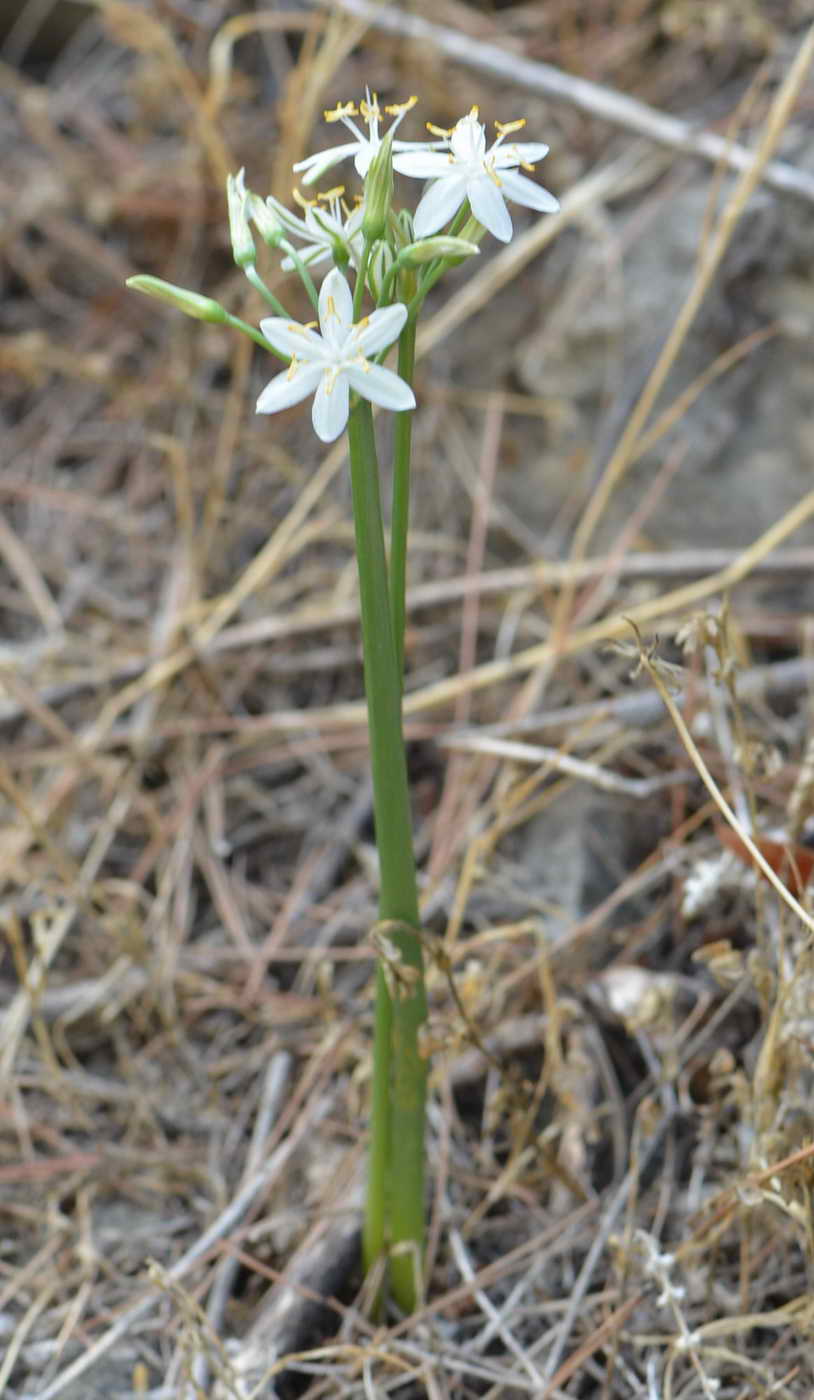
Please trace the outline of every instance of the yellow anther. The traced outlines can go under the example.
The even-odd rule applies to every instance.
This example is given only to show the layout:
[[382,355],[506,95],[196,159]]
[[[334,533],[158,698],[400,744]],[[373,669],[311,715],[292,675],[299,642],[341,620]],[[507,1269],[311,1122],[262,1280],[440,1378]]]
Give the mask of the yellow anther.
[[345,187],[340,185],[323,193],[319,193],[316,197],[317,200],[325,203],[329,203],[336,199],[341,198],[345,191]]
[[292,189],[292,198],[302,209],[317,208],[318,199],[306,199],[297,188]]
[[526,124],[526,119],[522,118],[506,123],[502,123],[496,120],[494,123],[496,129],[501,136],[506,135],[524,128]]
[[453,134],[454,129],[444,129],[437,126],[432,123],[428,122],[425,125],[427,130],[432,134],[439,137],[447,139],[451,137]]
[[334,300],[332,296],[328,294],[326,308],[326,315],[337,317],[337,313]]
[[365,99],[360,102],[360,113],[367,124],[375,120],[381,119],[381,111],[378,101],[378,96],[375,92],[372,96],[372,100],[369,104]]
[[286,377],[290,382],[295,376],[299,367],[299,362],[295,356],[292,356]]
[[484,162],[484,171],[492,180],[498,189],[501,189],[502,183],[495,170],[494,165],[490,162]]
[[303,329],[308,330],[317,329],[319,325],[318,321],[315,320],[304,324]]
[[479,120],[479,108],[477,105],[473,105],[473,106],[470,110],[469,117],[475,120]]
[[533,163],[520,161],[520,168],[529,173],[533,173],[535,171],[536,167]]
[[414,95],[400,103],[387,105],[384,110],[389,115],[396,116],[405,113],[413,108],[419,99]]
[[323,114],[326,122],[333,123],[341,120],[346,116],[353,116],[358,115],[358,110],[354,102],[351,101],[346,103],[340,103],[333,109],[325,110]]

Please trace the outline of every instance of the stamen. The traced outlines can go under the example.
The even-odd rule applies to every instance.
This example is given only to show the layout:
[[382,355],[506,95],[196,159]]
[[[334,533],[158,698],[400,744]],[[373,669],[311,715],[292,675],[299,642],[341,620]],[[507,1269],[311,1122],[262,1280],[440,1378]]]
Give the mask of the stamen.
[[315,320],[304,324],[303,328],[309,330],[314,329],[318,329],[319,322]]
[[318,203],[317,199],[306,199],[296,187],[292,191],[292,198],[302,209],[306,210],[316,208]]
[[292,356],[286,377],[288,381],[292,381],[297,373],[299,366],[299,362],[295,356]]
[[469,117],[474,120],[479,120],[479,107],[475,104],[470,110]]
[[502,182],[496,172],[494,165],[488,162],[484,162],[483,167],[485,172],[494,183],[499,190],[502,186]]
[[360,103],[360,112],[366,123],[369,125],[374,121],[378,121],[381,117],[381,110],[379,106],[377,93],[373,93],[369,100],[362,100]]
[[496,129],[501,137],[524,128],[527,120],[523,118],[504,123],[497,121],[493,122]]
[[331,123],[343,120],[345,117],[358,115],[359,111],[354,102],[352,101],[343,104],[339,103],[334,109],[324,111],[323,115],[326,122]]
[[319,201],[329,203],[334,200],[341,198],[345,191],[345,188],[342,184],[323,193],[318,193],[314,202]]
[[418,100],[417,96],[413,95],[401,103],[390,104],[385,107],[385,112],[389,115],[395,116],[404,114],[415,106]]
[[427,121],[425,124],[427,130],[432,134],[441,138],[448,139],[453,135],[454,128],[448,129],[443,129]]
[[332,316],[338,318],[335,303],[333,298],[330,294],[327,299],[326,310],[326,316]]

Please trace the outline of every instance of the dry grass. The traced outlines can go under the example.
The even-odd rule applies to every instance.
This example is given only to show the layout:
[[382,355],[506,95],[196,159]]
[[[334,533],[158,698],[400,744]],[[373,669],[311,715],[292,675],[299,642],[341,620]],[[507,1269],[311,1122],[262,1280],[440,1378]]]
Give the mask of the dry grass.
[[[806,1400],[814,1391],[811,859],[805,843],[813,793],[807,701],[814,671],[803,608],[814,552],[791,538],[814,514],[811,492],[741,548],[647,550],[647,525],[671,474],[685,414],[784,327],[769,323],[711,351],[704,372],[678,392],[668,379],[763,174],[792,219],[808,217],[810,176],[788,159],[788,135],[809,118],[807,6],[662,3],[419,5],[420,42],[396,6],[367,28],[359,6],[245,12],[223,0],[199,7],[102,0],[90,9],[25,2],[1,52],[4,458],[0,486],[0,814],[4,959],[0,973],[0,1395],[19,1397],[534,1396]],[[125,294],[124,277],[139,270],[208,292],[253,321],[260,312],[230,262],[221,189],[230,168],[286,197],[289,165],[311,144],[322,107],[368,83],[396,97],[422,85],[422,112],[445,124],[475,100],[505,116],[525,106],[553,147],[546,178],[564,195],[562,215],[528,226],[435,301],[422,331],[406,707],[430,955],[431,1211],[425,1306],[411,1319],[367,1323],[356,1255],[369,1054],[375,878],[347,490],[342,449],[319,455],[298,411],[271,423],[250,413],[265,368],[249,346]],[[558,464],[563,487],[542,531],[506,504],[501,473],[533,472],[569,403],[518,389],[502,307],[547,292],[526,275],[624,204],[669,196],[688,128],[658,121],[695,103],[716,140],[691,137],[711,193],[708,234],[660,355],[626,407],[612,452]],[[640,462],[658,462],[624,527],[608,524],[617,492]],[[534,63],[581,78],[554,101]],[[767,602],[766,586],[792,583],[800,604]],[[751,867],[767,860],[781,897]],[[716,802],[740,836],[716,826]]]

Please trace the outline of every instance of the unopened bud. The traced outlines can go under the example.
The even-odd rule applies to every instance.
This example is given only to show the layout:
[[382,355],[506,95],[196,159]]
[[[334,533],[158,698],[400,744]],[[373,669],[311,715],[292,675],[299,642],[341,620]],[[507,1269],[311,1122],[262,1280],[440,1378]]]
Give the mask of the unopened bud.
[[384,278],[394,261],[394,256],[390,247],[384,240],[380,240],[374,246],[368,264],[367,275],[368,287],[374,299],[378,300]]
[[248,216],[267,246],[274,248],[278,246],[285,237],[285,231],[280,220],[271,207],[256,194],[249,192],[246,207]]
[[255,246],[247,213],[247,207],[249,196],[244,184],[244,172],[242,168],[235,177],[230,174],[227,178],[227,201],[231,243],[235,263],[242,268],[254,264],[256,260]]
[[170,305],[196,319],[207,322],[224,324],[228,318],[228,313],[219,303],[210,298],[148,275],[137,275],[126,280],[126,286]]
[[387,226],[393,191],[393,166],[392,159],[393,127],[381,142],[378,150],[369,167],[365,181],[364,212],[362,223],[362,233],[368,243],[383,237]]
[[427,238],[411,244],[400,253],[400,261],[412,266],[416,266],[430,262],[440,258],[461,260],[480,253],[477,245],[462,238],[442,235]]

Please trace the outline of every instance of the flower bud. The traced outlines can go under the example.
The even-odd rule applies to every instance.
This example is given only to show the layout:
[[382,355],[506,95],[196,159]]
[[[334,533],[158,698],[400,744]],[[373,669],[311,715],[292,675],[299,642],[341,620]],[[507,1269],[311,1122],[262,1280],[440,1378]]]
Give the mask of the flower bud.
[[479,250],[477,245],[462,238],[450,236],[440,235],[420,240],[405,248],[400,255],[400,260],[410,266],[416,266],[427,263],[439,258],[462,260],[467,257],[478,254]]
[[362,232],[367,243],[383,237],[386,231],[393,192],[393,164],[392,159],[393,127],[383,139],[367,173],[365,181],[364,206],[364,214],[362,222]]
[[374,299],[378,300],[384,278],[394,261],[394,254],[386,241],[380,240],[373,247],[368,265],[367,274],[368,287]]
[[271,248],[276,248],[282,242],[286,235],[282,223],[271,207],[253,192],[249,192],[246,206],[248,217],[254,224],[263,241]]
[[255,246],[247,214],[247,207],[249,196],[244,184],[244,172],[242,168],[235,177],[230,174],[227,178],[227,199],[230,234],[234,261],[241,269],[254,264],[256,260]]
[[166,303],[194,318],[202,321],[222,324],[228,320],[228,313],[220,304],[210,298],[148,275],[137,275],[126,280],[126,286]]

